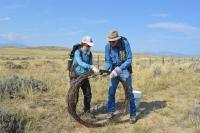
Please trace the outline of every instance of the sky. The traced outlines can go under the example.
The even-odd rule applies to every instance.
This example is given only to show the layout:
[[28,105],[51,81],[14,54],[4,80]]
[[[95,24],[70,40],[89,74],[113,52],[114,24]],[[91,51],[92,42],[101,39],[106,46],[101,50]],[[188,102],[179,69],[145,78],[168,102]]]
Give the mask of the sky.
[[82,37],[88,35],[92,37],[95,44],[92,50],[104,51],[104,48],[107,42],[106,40],[108,33],[112,30],[117,30],[121,36],[127,37],[132,48],[133,52],[171,52],[192,55],[200,55],[200,0],[125,0],[121,1],[117,0],[0,0],[0,43],[20,43],[29,46],[58,46],[71,47],[75,44],[80,42]]

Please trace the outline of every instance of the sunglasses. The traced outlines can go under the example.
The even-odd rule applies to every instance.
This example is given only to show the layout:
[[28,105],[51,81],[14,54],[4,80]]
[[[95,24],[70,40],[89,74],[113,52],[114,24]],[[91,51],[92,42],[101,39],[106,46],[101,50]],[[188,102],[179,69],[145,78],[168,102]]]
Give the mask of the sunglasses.
[[92,46],[86,45],[85,46],[89,48]]
[[117,42],[115,41],[109,41],[109,43],[113,44]]
[[85,46],[89,48],[92,46],[87,45],[89,44],[84,43],[83,46]]

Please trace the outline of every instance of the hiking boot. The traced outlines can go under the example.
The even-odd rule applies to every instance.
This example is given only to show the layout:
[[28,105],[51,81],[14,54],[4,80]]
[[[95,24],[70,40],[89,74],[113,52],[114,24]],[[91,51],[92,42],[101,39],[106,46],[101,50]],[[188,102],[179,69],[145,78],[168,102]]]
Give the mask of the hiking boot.
[[95,115],[89,112],[85,112],[84,115],[84,116],[89,118],[92,119],[96,119]]
[[137,119],[136,120],[136,116],[130,116],[130,120],[129,123],[132,124],[136,123]]
[[112,119],[114,115],[114,113],[108,113],[106,118],[108,119]]

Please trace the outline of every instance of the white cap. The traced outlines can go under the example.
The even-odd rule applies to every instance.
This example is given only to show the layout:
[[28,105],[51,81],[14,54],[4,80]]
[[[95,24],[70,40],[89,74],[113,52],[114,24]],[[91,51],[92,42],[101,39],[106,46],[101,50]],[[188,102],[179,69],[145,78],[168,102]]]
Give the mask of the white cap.
[[82,43],[85,43],[92,47],[93,45],[94,47],[94,44],[92,38],[90,36],[86,36],[82,38]]

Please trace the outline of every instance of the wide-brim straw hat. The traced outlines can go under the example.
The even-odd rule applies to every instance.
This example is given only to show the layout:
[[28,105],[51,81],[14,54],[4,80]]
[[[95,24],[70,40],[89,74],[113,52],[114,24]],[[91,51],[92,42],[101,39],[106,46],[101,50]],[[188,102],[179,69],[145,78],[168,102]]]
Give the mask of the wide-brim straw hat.
[[116,41],[120,39],[122,37],[120,36],[119,36],[117,31],[112,31],[108,34],[107,41]]

